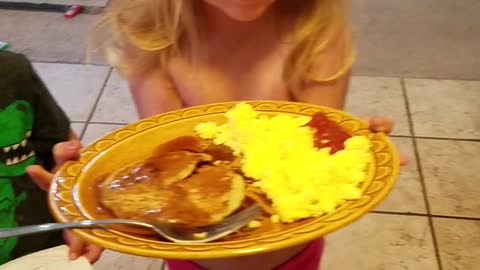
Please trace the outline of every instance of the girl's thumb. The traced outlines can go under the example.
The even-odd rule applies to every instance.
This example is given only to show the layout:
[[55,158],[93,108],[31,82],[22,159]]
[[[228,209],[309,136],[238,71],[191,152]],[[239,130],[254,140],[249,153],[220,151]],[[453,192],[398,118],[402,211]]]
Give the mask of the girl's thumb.
[[67,161],[72,160],[74,160],[78,158],[80,149],[81,149],[81,143],[77,140],[73,140],[69,141],[56,144],[53,149],[53,153],[55,160],[56,166],[60,166]]

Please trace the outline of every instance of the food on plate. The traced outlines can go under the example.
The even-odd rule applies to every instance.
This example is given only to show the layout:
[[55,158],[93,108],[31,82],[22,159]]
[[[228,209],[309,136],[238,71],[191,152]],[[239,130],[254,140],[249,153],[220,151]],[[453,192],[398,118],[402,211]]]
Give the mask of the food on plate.
[[[243,177],[235,172],[228,163],[213,157],[220,151],[209,151],[213,154],[199,153],[181,149],[194,149],[198,151],[212,149],[207,146],[197,147],[205,142],[193,137],[184,137],[160,146],[149,159],[126,167],[111,174],[101,185],[101,203],[117,217],[162,222],[169,222],[199,226],[205,226],[218,223],[240,207],[244,199],[245,185]],[[199,144],[189,144],[185,142],[194,142]]]
[[203,123],[196,126],[195,130],[201,138],[212,140],[216,144],[222,144],[231,148],[240,160],[242,173],[248,178],[254,179],[253,185],[256,189],[256,194],[264,194],[271,202],[271,208],[265,208],[268,213],[278,215],[274,219],[287,223],[310,217],[316,217],[331,212],[340,204],[346,200],[358,199],[361,195],[360,183],[366,180],[367,169],[371,161],[370,149],[371,145],[368,139],[362,136],[351,136],[321,114],[310,117],[295,117],[285,114],[278,114],[270,118],[254,110],[252,106],[246,103],[241,103],[226,113],[227,123],[222,125],[214,123]]
[[290,223],[332,212],[342,203],[348,200],[358,199],[361,195],[360,183],[366,180],[369,166],[372,160],[370,140],[362,136],[352,136],[340,126],[321,114],[297,117],[281,113],[271,116],[256,111],[248,103],[240,103],[225,114],[227,122],[221,125],[211,122],[197,124],[194,129],[196,136],[183,136],[158,146],[147,160],[138,162],[112,173],[101,185],[101,203],[117,217],[186,224],[194,226],[205,226],[218,223],[243,207],[255,202],[260,205],[268,217],[250,222],[248,229],[261,228],[264,221],[275,223]]

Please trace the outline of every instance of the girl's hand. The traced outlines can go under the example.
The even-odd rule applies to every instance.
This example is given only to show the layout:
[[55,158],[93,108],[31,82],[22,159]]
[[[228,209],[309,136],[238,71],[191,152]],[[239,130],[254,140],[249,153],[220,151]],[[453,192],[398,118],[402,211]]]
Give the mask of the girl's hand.
[[[391,131],[393,127],[393,121],[390,119],[382,117],[371,117],[369,118],[365,118],[365,120],[369,123],[370,127],[371,130],[375,132],[383,132],[387,134],[389,134]],[[408,163],[408,159],[402,154],[400,154],[400,165],[404,166]]]
[[[53,154],[55,161],[55,166],[56,168],[60,166],[64,163],[69,160],[75,160],[78,158],[81,145],[78,140],[72,140],[70,141],[64,142],[56,144],[53,149]],[[32,165],[27,168],[27,172],[36,183],[39,187],[48,192],[49,187],[53,178],[53,174],[42,167],[38,165]]]
[[63,236],[65,241],[69,247],[69,256],[68,254],[70,260],[74,260],[80,257],[84,257],[92,264],[98,260],[103,251],[103,248],[87,242],[78,236],[74,234],[71,230],[64,230]]
[[[103,250],[103,248],[86,242],[79,237],[68,230],[64,230],[64,239],[69,247],[69,259],[74,260],[81,256],[83,256],[88,259],[91,264],[98,260]],[[70,141],[60,143],[54,146],[53,153],[55,159],[56,167],[60,166],[65,162],[69,160],[74,160],[78,158],[81,145],[78,140],[72,140]],[[46,191],[48,191],[53,178],[53,174],[42,167],[38,165],[32,165],[27,168],[27,172],[40,188]]]

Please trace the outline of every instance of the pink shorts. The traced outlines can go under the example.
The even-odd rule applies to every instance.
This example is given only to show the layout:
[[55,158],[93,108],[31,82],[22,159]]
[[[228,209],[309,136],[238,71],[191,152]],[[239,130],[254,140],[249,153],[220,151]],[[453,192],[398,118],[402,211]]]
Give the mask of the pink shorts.
[[[323,238],[312,242],[300,253],[282,265],[273,270],[296,270],[300,269],[305,270],[318,270],[323,252],[324,244],[324,240]],[[191,262],[185,261],[169,260],[167,263],[169,270],[207,270]]]

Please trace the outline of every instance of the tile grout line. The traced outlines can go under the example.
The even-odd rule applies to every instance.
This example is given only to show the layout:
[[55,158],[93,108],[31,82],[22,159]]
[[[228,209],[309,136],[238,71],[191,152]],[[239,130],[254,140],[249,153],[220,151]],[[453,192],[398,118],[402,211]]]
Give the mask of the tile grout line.
[[[70,130],[75,132],[74,133],[81,142],[81,138],[82,134],[86,128],[87,124],[86,122],[71,120],[70,123]],[[83,124],[82,128],[81,129],[79,133],[78,131],[78,133],[73,130],[72,124]]]
[[402,93],[407,112],[407,116],[411,134],[413,136],[412,141],[416,163],[420,181],[422,187],[422,191],[427,212],[429,225],[431,230],[431,234],[434,247],[435,254],[437,261],[438,269],[443,270],[443,268],[436,235],[429,201],[428,197],[426,184],[420,159],[420,156],[417,143],[417,139],[415,137],[415,132],[408,95],[404,78],[400,78]]
[[92,108],[88,118],[87,119],[84,129],[81,134],[80,139],[83,139],[84,134],[85,135],[87,128],[90,123],[90,122],[93,117],[101,98],[103,94],[107,84],[110,78],[112,73],[113,73],[113,69],[110,67],[102,85],[102,86],[96,99],[93,107]]
[[[480,82],[480,80],[476,79],[470,79],[440,78],[418,77],[404,77],[396,76],[374,75],[357,75],[353,74],[352,77],[356,77],[377,78],[385,78],[405,80],[405,79],[420,80],[428,80],[447,81],[451,81],[472,82]],[[58,64],[86,65],[108,67],[111,66],[107,63],[104,64],[100,63],[87,63],[80,61],[75,61],[61,60],[57,61],[53,60],[52,61],[46,60],[32,60],[32,63]]]
[[108,64],[88,63],[86,63],[79,61],[57,61],[39,60],[32,60],[32,63],[49,64],[61,64],[74,65],[91,66],[110,67]]
[[[404,80],[404,79],[425,80],[432,80],[449,81],[476,82],[480,82],[480,80],[476,79],[467,79],[443,78],[415,77],[405,77],[395,76],[389,75],[391,76],[381,75],[363,75],[359,74],[357,75],[353,74],[352,77],[356,77],[379,78],[390,78]],[[97,63],[87,63],[79,61],[72,61],[62,60],[58,61],[52,60],[54,61],[44,60],[32,60],[33,64],[34,63],[67,64],[86,65],[100,66],[109,67],[108,63],[103,64]]]
[[389,135],[389,137],[400,138],[405,138],[420,139],[439,140],[461,141],[472,142],[480,142],[480,139],[461,138],[456,138],[440,137],[436,137],[420,136],[402,135]]
[[388,211],[374,210],[376,211],[371,211],[371,213],[380,214],[390,215],[411,216],[429,217],[438,218],[450,219],[463,220],[476,221],[480,221],[480,217],[471,217],[457,216],[437,215],[431,215],[422,213],[408,212],[400,212]]
[[480,80],[476,79],[465,79],[445,78],[425,77],[406,77],[402,76],[384,75],[366,75],[356,74],[352,74],[352,77],[357,77],[376,78],[400,78],[401,80],[406,79],[411,80],[409,79],[416,80],[428,80],[447,81],[452,81],[471,82],[480,82]]
[[78,138],[80,141],[81,143],[83,135],[85,132],[87,128],[88,124],[86,123],[85,123],[82,128],[80,134],[77,134]]

